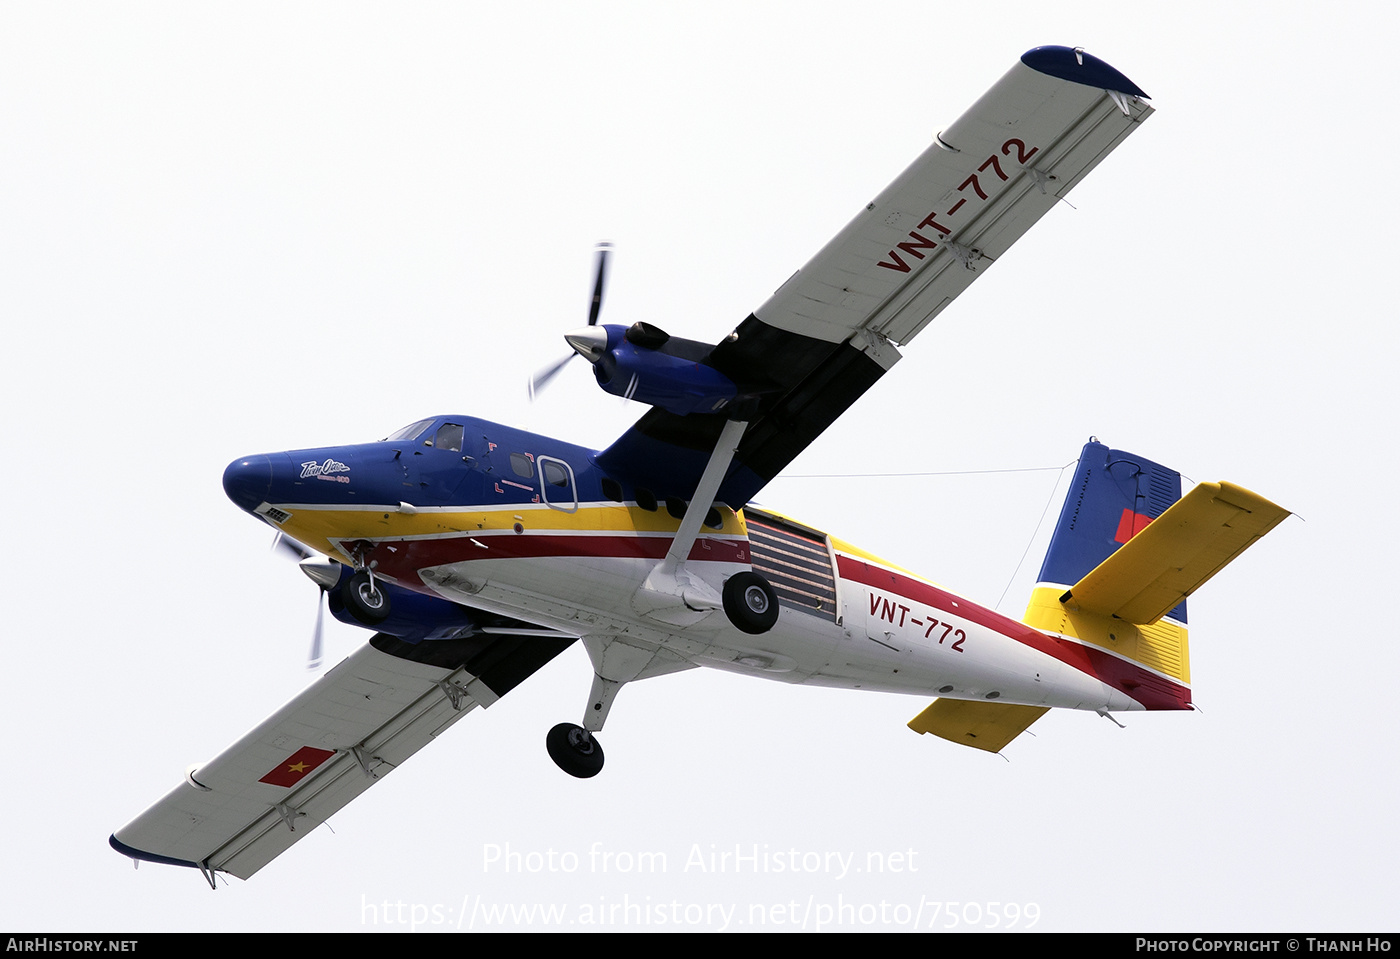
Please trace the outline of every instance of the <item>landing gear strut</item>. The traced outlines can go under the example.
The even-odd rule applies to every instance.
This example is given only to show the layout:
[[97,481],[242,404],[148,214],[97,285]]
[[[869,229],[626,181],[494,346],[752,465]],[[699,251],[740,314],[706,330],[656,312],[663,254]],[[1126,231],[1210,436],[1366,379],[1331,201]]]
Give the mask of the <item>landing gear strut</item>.
[[568,723],[562,723],[553,727],[546,736],[546,746],[551,759],[565,772],[577,778],[590,778],[597,775],[603,767],[604,757],[602,748],[592,733],[582,727]]

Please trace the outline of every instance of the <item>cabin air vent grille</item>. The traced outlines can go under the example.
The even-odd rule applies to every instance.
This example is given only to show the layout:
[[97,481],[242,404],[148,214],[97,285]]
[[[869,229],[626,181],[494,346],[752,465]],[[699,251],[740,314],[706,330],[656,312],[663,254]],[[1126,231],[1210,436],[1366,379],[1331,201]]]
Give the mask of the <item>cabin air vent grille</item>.
[[753,569],[768,580],[774,588],[781,605],[836,621],[836,597],[835,582],[830,553],[823,535],[799,527],[767,514],[756,515],[752,510],[744,510],[750,544]]
[[258,512],[269,520],[280,525],[284,523],[291,517],[290,513],[277,508],[269,504],[265,504]]

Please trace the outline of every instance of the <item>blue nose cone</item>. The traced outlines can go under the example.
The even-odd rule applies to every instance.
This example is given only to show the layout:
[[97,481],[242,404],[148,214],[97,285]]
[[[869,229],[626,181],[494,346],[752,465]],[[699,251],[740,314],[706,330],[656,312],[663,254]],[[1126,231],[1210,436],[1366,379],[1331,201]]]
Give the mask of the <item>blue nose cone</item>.
[[241,458],[227,466],[223,476],[223,485],[227,496],[237,505],[246,511],[252,512],[266,500],[272,483],[272,462],[268,456],[259,454]]

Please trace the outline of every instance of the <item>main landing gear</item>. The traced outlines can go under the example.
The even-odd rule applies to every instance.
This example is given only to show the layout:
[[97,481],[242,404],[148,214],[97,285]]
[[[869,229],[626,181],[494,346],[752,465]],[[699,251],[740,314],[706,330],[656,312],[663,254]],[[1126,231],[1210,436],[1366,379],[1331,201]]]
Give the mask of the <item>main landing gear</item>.
[[[651,571],[631,598],[632,610],[676,629],[697,623],[721,606],[734,626],[748,634],[763,634],[774,627],[779,613],[778,598],[772,586],[759,574],[746,570],[729,577],[719,595],[703,578],[687,569],[687,561],[748,425],[745,420],[726,420],[665,556]],[[604,754],[595,736],[602,729],[615,694],[625,683],[691,666],[678,655],[641,641],[627,642],[616,636],[585,636],[583,641],[596,672],[582,727],[567,723],[554,726],[545,738],[549,755],[562,771],[578,778],[590,778],[600,773]]]
[[595,736],[586,729],[570,723],[562,723],[553,727],[546,736],[546,748],[551,758],[561,770],[577,778],[591,778],[600,772],[604,763],[603,751]]
[[767,632],[776,624],[779,611],[778,599],[773,588],[765,578],[751,571],[745,571],[736,574],[724,582],[722,596],[725,613],[735,627],[748,634],[755,635]]
[[340,597],[346,608],[357,621],[364,625],[373,627],[383,622],[389,616],[390,608],[389,597],[380,584],[376,582],[369,570],[361,569],[346,580],[340,589]]

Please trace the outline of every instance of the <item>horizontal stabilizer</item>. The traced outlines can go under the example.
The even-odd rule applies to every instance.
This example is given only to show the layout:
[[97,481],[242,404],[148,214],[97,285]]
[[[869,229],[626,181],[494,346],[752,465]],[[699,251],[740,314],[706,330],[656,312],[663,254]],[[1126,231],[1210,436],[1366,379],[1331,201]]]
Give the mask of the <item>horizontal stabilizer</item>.
[[1262,536],[1284,520],[1289,512],[1252,492],[1229,483],[1202,483],[1147,525],[1078,582],[1060,600],[1086,612],[1109,616],[1140,626],[1155,623]]
[[991,752],[998,752],[1023,732],[1046,712],[1049,708],[1009,704],[941,698],[936,700],[907,724],[915,732],[932,734],[956,743]]

